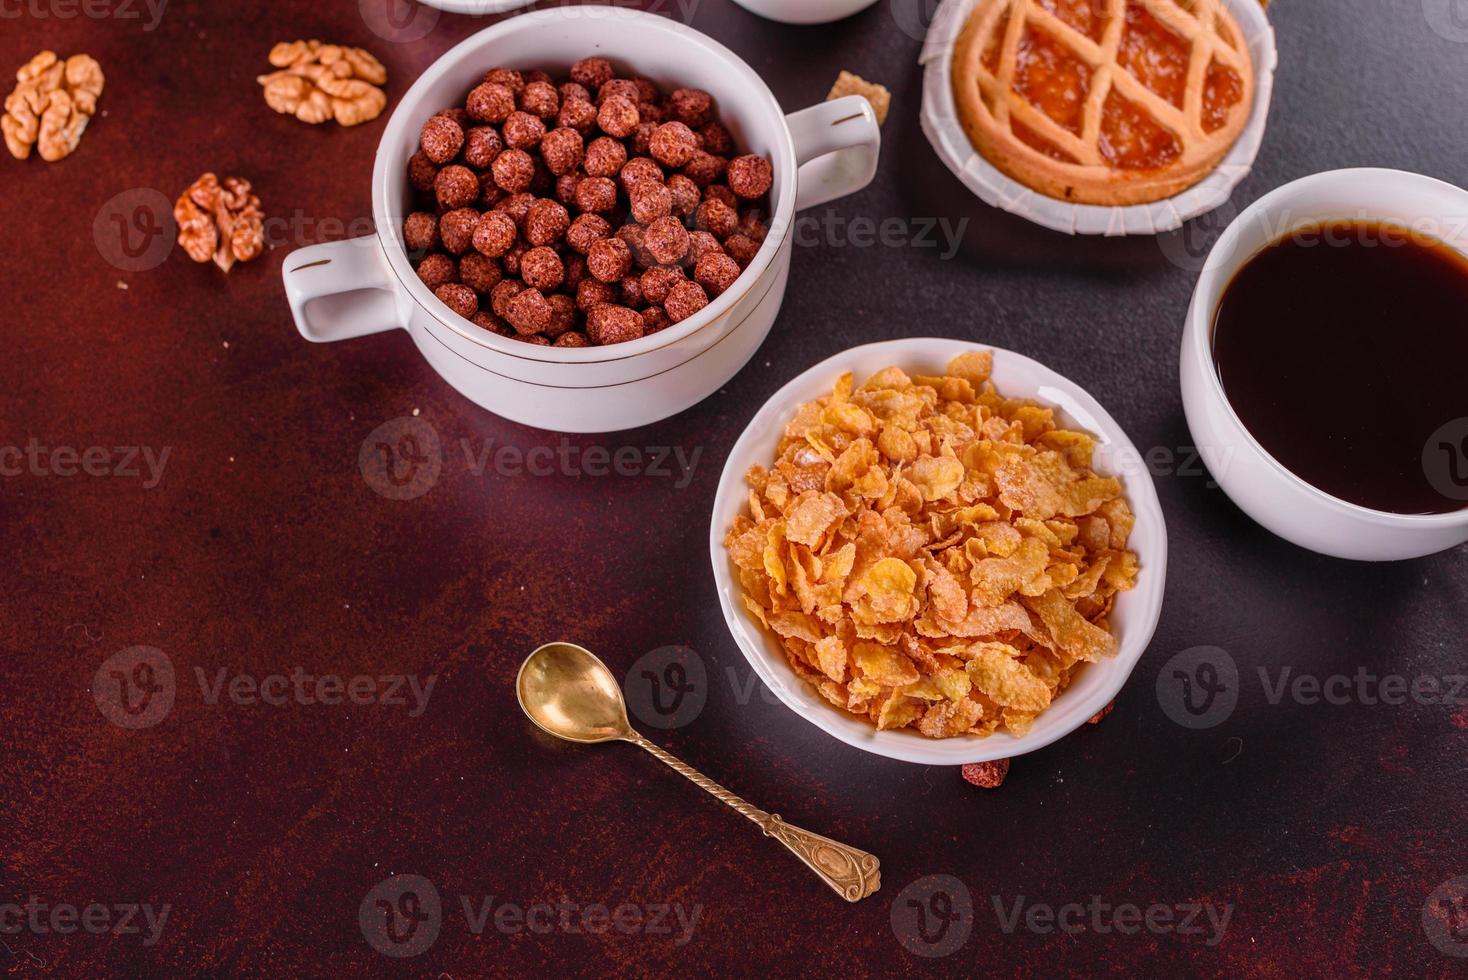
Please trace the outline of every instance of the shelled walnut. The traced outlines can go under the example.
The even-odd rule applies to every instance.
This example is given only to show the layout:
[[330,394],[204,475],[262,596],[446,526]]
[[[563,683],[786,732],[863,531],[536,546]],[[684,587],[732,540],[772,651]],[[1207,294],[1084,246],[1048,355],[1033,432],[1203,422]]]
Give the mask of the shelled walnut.
[[7,148],[16,159],[27,159],[34,145],[46,162],[58,162],[75,150],[90,119],[95,113],[105,82],[99,62],[87,55],[79,54],[62,61],[53,51],[42,51],[16,73],[17,85],[6,99],[0,125]]
[[263,217],[258,196],[253,193],[249,181],[238,177],[227,177],[221,183],[213,172],[204,174],[179,197],[174,208],[174,216],[179,228],[178,243],[195,262],[214,261],[226,274],[236,261],[250,261],[263,251]]
[[334,118],[342,126],[353,126],[377,118],[385,108],[386,96],[380,86],[386,83],[386,69],[372,54],[361,48],[298,40],[276,44],[269,54],[269,62],[279,70],[258,77],[268,105],[278,113],[293,115],[305,123],[318,124]]

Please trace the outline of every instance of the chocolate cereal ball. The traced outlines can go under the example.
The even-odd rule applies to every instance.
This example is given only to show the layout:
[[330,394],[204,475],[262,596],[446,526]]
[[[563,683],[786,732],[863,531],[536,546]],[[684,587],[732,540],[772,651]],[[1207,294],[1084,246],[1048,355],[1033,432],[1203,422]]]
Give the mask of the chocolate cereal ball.
[[627,151],[625,145],[618,140],[604,135],[593,140],[586,149],[584,169],[588,175],[599,177],[612,177],[618,174],[627,161]]
[[555,86],[548,81],[536,80],[527,82],[525,88],[520,94],[520,105],[522,110],[544,120],[552,119],[557,115],[560,105],[560,95]]
[[489,332],[502,336],[508,336],[513,335],[513,331],[502,319],[490,312],[482,309],[470,318],[475,325]]
[[529,207],[524,223],[524,232],[526,240],[537,246],[554,244],[560,240],[569,228],[570,221],[567,209],[554,200],[544,198],[535,200]]
[[629,79],[619,79],[615,78],[607,81],[598,88],[595,100],[599,106],[611,97],[617,97],[625,99],[636,107],[641,102],[640,91],[635,82]]
[[590,91],[586,86],[574,81],[567,81],[558,86],[557,90],[560,97],[563,101],[569,99],[578,99],[590,102],[592,97]]
[[678,121],[664,123],[656,128],[650,139],[649,148],[652,157],[660,163],[673,168],[682,167],[690,161],[694,153],[700,149],[698,139],[693,130],[683,123]]
[[503,256],[514,245],[518,232],[516,225],[512,217],[504,211],[492,211],[480,215],[472,234],[472,244],[477,251],[486,256],[496,258]]
[[722,178],[727,166],[726,158],[700,150],[695,152],[687,164],[681,170],[701,187],[706,187]]
[[739,215],[736,210],[718,199],[707,199],[695,210],[694,221],[697,228],[710,232],[714,237],[722,240],[732,234],[738,226]]
[[589,57],[573,63],[569,73],[572,81],[594,92],[615,76],[615,71],[609,59],[599,57]]
[[512,194],[526,191],[530,186],[535,173],[535,163],[532,157],[522,149],[512,148],[500,153],[495,159],[491,167],[495,182],[500,188]]
[[650,306],[641,311],[644,327],[644,335],[653,334],[671,325],[671,321],[663,306]]
[[634,260],[641,268],[655,263],[645,247],[645,228],[632,221],[619,227],[613,236],[625,242],[631,251]]
[[496,67],[487,72],[484,77],[483,82],[500,84],[510,89],[512,93],[518,95],[523,89],[525,85],[525,78],[519,71],[502,67]]
[[466,99],[465,109],[470,119],[484,122],[499,123],[504,122],[515,109],[515,94],[508,86],[493,82],[484,82],[470,91]]
[[558,176],[573,174],[584,158],[584,142],[580,133],[575,129],[562,126],[551,131],[542,138],[539,145],[542,159],[551,173]]
[[474,291],[466,285],[455,283],[449,283],[438,286],[434,291],[436,296],[440,300],[457,314],[465,318],[471,317],[478,311],[478,299]]
[[437,173],[434,183],[434,190],[437,201],[442,208],[449,209],[464,207],[476,201],[479,195],[480,186],[478,177],[466,167],[456,164],[445,167]]
[[708,298],[703,288],[693,281],[684,281],[674,286],[669,292],[664,304],[664,308],[670,320],[676,323],[696,314],[708,305]]
[[724,250],[742,267],[747,266],[753,259],[759,250],[760,243],[741,233],[735,233],[726,238],[723,246]]
[[581,348],[590,346],[590,342],[584,333],[577,331],[569,331],[556,338],[552,346],[567,348]]
[[[527,285],[543,291],[554,290],[562,284],[564,277],[564,267],[561,259],[554,249],[543,245],[528,250],[520,259],[520,276]],[[735,268],[737,274],[737,264]]]
[[583,213],[603,214],[612,212],[617,207],[617,189],[614,181],[604,177],[588,177],[577,182],[575,191],[576,207]]
[[466,131],[463,153],[465,163],[474,168],[482,170],[490,166],[494,159],[504,149],[504,143],[499,133],[491,126],[475,126]]
[[635,186],[645,181],[662,183],[664,179],[663,171],[655,161],[649,157],[641,156],[629,160],[620,170],[619,177],[623,190],[630,194]]
[[730,188],[722,184],[714,184],[704,189],[703,196],[705,200],[717,200],[737,211],[739,204],[739,199]]
[[597,124],[606,133],[615,137],[626,137],[632,134],[640,122],[640,116],[636,103],[623,96],[613,95],[601,101],[598,111]]
[[631,268],[632,260],[631,249],[622,239],[610,237],[595,241],[587,252],[587,269],[597,279],[605,283],[615,283],[626,277]]
[[718,240],[707,231],[697,230],[690,232],[690,241],[687,256],[688,261],[695,263],[709,252],[720,252],[724,251]]
[[690,178],[680,173],[675,173],[668,178],[666,185],[671,195],[672,213],[681,218],[685,218],[692,214],[700,202],[702,197],[700,189]]
[[588,314],[587,333],[592,342],[599,345],[618,343],[640,338],[643,334],[643,320],[637,312],[626,307],[609,303],[601,303],[592,308]]
[[522,227],[528,215],[530,207],[537,199],[535,195],[525,192],[522,192],[506,196],[496,208],[508,215],[514,222],[517,228]]
[[588,99],[568,98],[563,104],[557,118],[557,126],[574,129],[586,137],[592,132],[596,124],[597,114],[596,106]]
[[648,181],[638,184],[629,193],[631,215],[638,223],[649,225],[672,212],[672,194],[664,184]]
[[503,137],[507,146],[523,150],[538,146],[546,131],[544,122],[538,117],[529,113],[517,110],[509,114],[502,127]]
[[434,290],[445,284],[454,282],[457,276],[457,268],[453,259],[443,253],[435,253],[425,256],[419,264],[416,270],[420,279],[429,289]]
[[511,279],[504,279],[491,290],[490,301],[493,312],[502,319],[506,318],[510,301],[522,291],[526,289],[525,285],[517,280]]
[[431,191],[439,168],[430,160],[425,152],[420,149],[411,156],[408,163],[408,175],[410,186],[419,191]]
[[653,266],[643,272],[640,278],[641,293],[647,302],[653,304],[663,304],[672,287],[685,280],[682,270],[676,266]]
[[570,330],[575,324],[576,309],[574,299],[565,293],[556,293],[546,298],[551,310],[550,322],[544,332],[548,336],[554,338]]
[[771,189],[773,174],[771,161],[763,157],[751,154],[737,157],[730,161],[727,171],[727,182],[731,190],[740,197],[749,200],[760,198]]
[[460,281],[478,293],[483,294],[488,293],[504,278],[498,262],[472,250],[460,259],[458,268]]
[[446,212],[439,220],[440,238],[445,249],[450,253],[456,256],[464,254],[471,246],[477,223],[480,219],[480,214],[472,208],[465,207]]
[[425,122],[420,133],[420,146],[430,161],[437,164],[447,163],[457,155],[464,142],[464,131],[452,118],[436,114]]
[[735,260],[726,254],[709,252],[697,261],[694,273],[694,280],[711,296],[719,296],[732,285],[741,273],[741,267]]
[[538,289],[526,288],[517,293],[507,304],[505,318],[518,334],[527,335],[543,332],[551,323],[551,308],[546,298]]
[[612,302],[617,298],[618,292],[613,286],[594,278],[587,278],[577,285],[576,306],[582,313],[587,314],[597,305]]
[[702,149],[712,154],[726,156],[733,151],[734,145],[732,137],[728,130],[723,125],[716,121],[711,121],[698,129],[697,134],[700,139]]
[[414,212],[407,217],[404,224],[404,241],[409,250],[425,250],[431,248],[438,243],[438,222],[435,216],[426,212]]
[[709,121],[712,110],[712,97],[703,90],[688,88],[678,88],[669,95],[668,104],[672,117],[693,129],[697,129]]
[[595,242],[611,235],[611,225],[603,218],[594,214],[580,214],[571,222],[565,237],[568,245],[576,251],[583,254],[587,253]]
[[672,265],[681,260],[687,252],[690,244],[690,234],[679,220],[671,216],[666,216],[658,219],[648,226],[644,235],[644,247],[655,262],[662,265]]

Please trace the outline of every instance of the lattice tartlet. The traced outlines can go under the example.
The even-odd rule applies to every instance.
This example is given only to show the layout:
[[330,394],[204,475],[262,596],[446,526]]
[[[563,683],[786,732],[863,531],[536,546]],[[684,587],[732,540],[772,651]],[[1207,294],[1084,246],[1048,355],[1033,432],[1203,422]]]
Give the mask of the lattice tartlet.
[[1104,205],[1143,204],[1170,197],[1201,181],[1218,165],[1245,127],[1254,97],[1254,66],[1238,25],[1218,0],[978,0],[956,44],[952,82],[960,120],[974,147],[1000,171],[1045,195],[1069,202]]

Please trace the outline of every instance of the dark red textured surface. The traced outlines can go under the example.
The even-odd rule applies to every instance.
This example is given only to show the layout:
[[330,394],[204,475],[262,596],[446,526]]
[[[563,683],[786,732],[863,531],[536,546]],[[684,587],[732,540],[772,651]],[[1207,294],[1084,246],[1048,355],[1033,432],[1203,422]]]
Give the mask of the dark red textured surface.
[[[1337,562],[1293,549],[1252,524],[1191,464],[1174,372],[1179,325],[1213,219],[1164,240],[1070,241],[976,204],[935,159],[916,123],[921,3],[889,0],[837,26],[801,30],[767,23],[726,2],[659,3],[746,56],[790,110],[821,98],[841,67],[887,83],[895,96],[877,183],[816,213],[826,231],[797,248],[784,313],[762,351],[724,391],[665,423],[608,437],[561,437],[495,420],[448,389],[398,333],[318,348],[300,340],[287,314],[278,271],[290,248],[362,228],[379,121],[356,129],[310,128],[266,110],[254,81],[273,42],[307,36],[368,46],[390,67],[390,109],[418,71],[485,21],[444,14],[420,40],[392,44],[373,33],[355,3],[173,4],[158,21],[59,16],[65,3],[5,8],[0,65],[17,67],[42,47],[94,54],[108,74],[103,109],[74,156],[58,165],[0,159],[5,349],[0,364],[0,445],[170,448],[162,479],[24,474],[0,478],[0,658],[0,903],[169,905],[162,937],[4,933],[0,961],[21,975],[414,976],[726,972],[1462,976],[1465,961],[1438,952],[1421,925],[1428,893],[1468,869],[1463,844],[1468,706],[1270,703],[1255,670],[1440,676],[1464,673],[1468,551],[1384,567]],[[1035,356],[1088,387],[1142,445],[1175,455],[1158,480],[1172,541],[1167,603],[1156,638],[1109,719],[1017,762],[1000,790],[970,787],[955,770],[885,761],[840,745],[762,694],[721,622],[706,561],[706,518],[724,453],[764,398],[805,365],[855,343],[905,335],[920,330],[993,342]],[[1454,27],[1447,0],[1274,5],[1283,54],[1271,128],[1236,207],[1291,178],[1341,165],[1397,166],[1468,184],[1460,95],[1468,86],[1468,32]],[[551,638],[581,639],[624,676],[643,653],[671,643],[689,646],[706,673],[704,710],[682,727],[647,734],[755,803],[882,858],[883,889],[856,907],[840,902],[783,850],[634,747],[553,745],[518,714],[510,682],[529,648]],[[121,271],[105,202],[150,187],[169,200],[207,169],[252,178],[269,215],[289,222],[265,257],[226,276],[175,253],[150,271]],[[421,718],[397,707],[207,703],[194,672],[289,673],[413,675],[437,683]],[[1005,934],[994,905],[1085,902],[1234,905],[1224,939],[1149,933]],[[459,897],[479,903],[676,904],[699,917],[691,935],[471,930]],[[687,486],[657,476],[474,474],[467,447],[674,447],[699,457]],[[1194,732],[1172,723],[1153,690],[1173,654],[1200,644],[1227,649],[1245,678],[1238,709],[1219,726]],[[164,650],[178,674],[176,704],[157,726],[130,731],[107,722],[92,699],[93,675],[106,658],[137,644]],[[397,873],[428,877],[444,901],[438,939],[414,960],[386,959],[363,938],[358,907],[377,884]],[[377,495],[359,473],[358,450],[374,427],[416,411],[442,441],[442,474],[425,495],[401,502]],[[915,957],[898,937],[930,875],[953,875],[970,893],[975,914],[966,940],[946,958]],[[969,220],[958,250],[853,244],[840,222],[888,218]]]

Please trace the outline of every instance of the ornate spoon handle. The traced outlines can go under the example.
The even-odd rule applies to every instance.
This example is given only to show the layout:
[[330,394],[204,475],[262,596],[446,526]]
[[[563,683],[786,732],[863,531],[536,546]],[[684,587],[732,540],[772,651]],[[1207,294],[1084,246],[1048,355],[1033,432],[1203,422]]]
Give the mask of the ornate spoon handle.
[[880,863],[874,855],[815,833],[784,822],[778,814],[771,814],[752,805],[648,740],[638,732],[632,731],[626,740],[641,747],[706,791],[761,827],[764,834],[781,842],[847,901],[854,902],[874,893],[880,886]]

